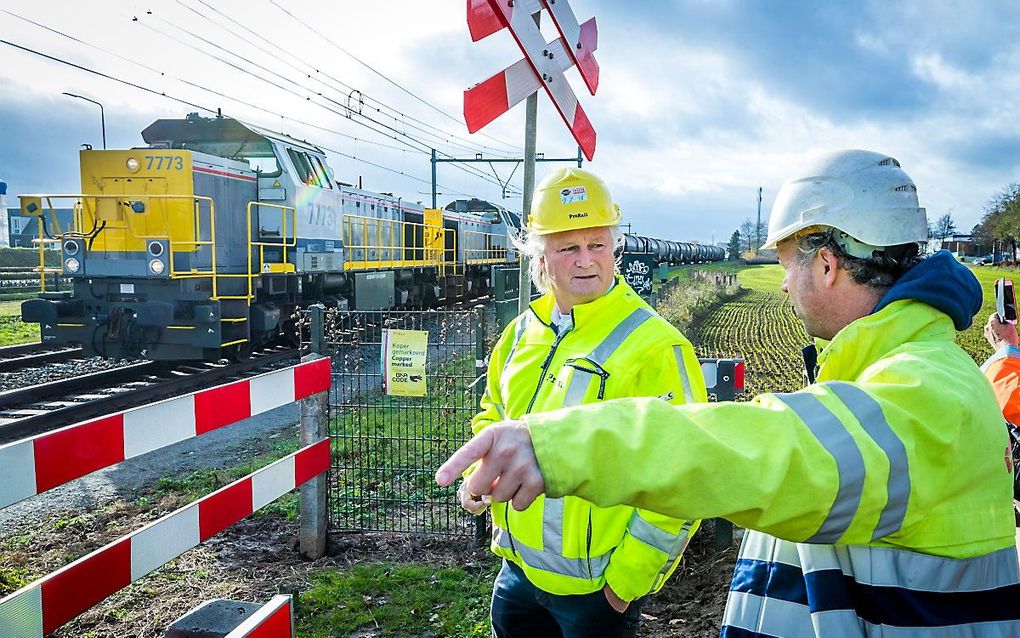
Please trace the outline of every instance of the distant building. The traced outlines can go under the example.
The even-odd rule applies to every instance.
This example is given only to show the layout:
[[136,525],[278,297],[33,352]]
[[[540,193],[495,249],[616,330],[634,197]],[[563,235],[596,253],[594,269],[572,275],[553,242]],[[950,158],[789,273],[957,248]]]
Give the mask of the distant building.
[[[8,209],[6,228],[9,230],[9,246],[14,247],[34,248],[38,246],[31,241],[39,238],[39,216],[22,214],[20,209]],[[48,210],[46,214],[46,231],[52,235],[61,231],[65,232],[72,227],[73,219],[73,209],[68,208],[53,209],[59,224],[59,231],[54,224],[53,218]],[[48,244],[47,249],[60,249],[59,244]]]
[[929,244],[933,252],[940,250],[946,250],[960,256],[974,256],[977,249],[976,243],[972,235],[968,234],[954,234],[942,239],[933,239],[929,240]]

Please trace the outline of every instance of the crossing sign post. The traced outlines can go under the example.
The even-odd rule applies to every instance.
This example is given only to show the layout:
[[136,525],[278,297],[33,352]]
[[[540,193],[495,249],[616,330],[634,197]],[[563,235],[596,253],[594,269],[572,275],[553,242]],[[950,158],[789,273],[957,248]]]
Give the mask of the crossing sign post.
[[[467,0],[467,23],[474,42],[505,29],[509,30],[524,55],[523,59],[464,92],[464,116],[469,132],[476,132],[520,102],[526,100],[524,179],[522,210],[522,225],[527,223],[534,186],[537,107],[537,91],[544,88],[588,161],[593,160],[596,144],[596,132],[563,73],[572,66],[576,66],[590,93],[594,95],[599,85],[599,67],[594,57],[598,36],[595,17],[580,25],[567,0]],[[548,11],[561,37],[548,44],[540,29],[540,18],[543,8]],[[530,284],[527,265],[522,255],[519,309],[523,312],[530,301]]]

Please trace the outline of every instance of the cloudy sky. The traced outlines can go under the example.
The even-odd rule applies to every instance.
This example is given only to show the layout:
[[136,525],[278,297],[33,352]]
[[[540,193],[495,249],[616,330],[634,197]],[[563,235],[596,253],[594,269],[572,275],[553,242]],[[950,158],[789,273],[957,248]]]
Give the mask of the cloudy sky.
[[[891,153],[915,180],[931,219],[950,211],[961,229],[970,229],[995,191],[1020,178],[1020,18],[1009,2],[791,2],[571,0],[579,19],[598,18],[601,83],[597,96],[588,95],[574,69],[567,74],[599,135],[593,169],[603,176],[636,232],[668,238],[723,241],[746,218],[756,215],[757,187],[764,187],[764,214],[781,184],[806,154],[848,146]],[[0,174],[13,192],[78,192],[77,150],[83,143],[101,146],[99,107],[61,94],[69,91],[103,103],[109,148],[142,145],[140,130],[153,120],[210,108],[326,147],[338,179],[425,202],[430,198],[428,146],[453,156],[513,156],[523,143],[524,104],[471,136],[461,120],[463,91],[521,57],[506,31],[472,44],[465,24],[465,0],[416,1],[182,0],[71,2],[63,0],[4,0],[0,8],[0,50]],[[466,193],[500,201],[497,180],[439,165],[440,204]],[[577,149],[546,95],[540,97],[538,150],[548,157],[574,156]],[[345,107],[364,99],[360,117],[345,117]],[[102,77],[38,55],[44,54],[123,81]],[[509,165],[496,165],[502,179],[509,177]],[[539,164],[539,179],[556,165]],[[520,196],[502,203],[519,210]],[[521,188],[521,170],[510,181]]]

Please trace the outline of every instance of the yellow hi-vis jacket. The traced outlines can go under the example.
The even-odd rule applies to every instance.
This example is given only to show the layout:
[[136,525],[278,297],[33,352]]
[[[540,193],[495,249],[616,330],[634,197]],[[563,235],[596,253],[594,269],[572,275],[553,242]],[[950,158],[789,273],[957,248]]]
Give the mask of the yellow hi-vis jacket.
[[[619,277],[614,287],[600,299],[572,308],[572,326],[558,331],[550,322],[555,301],[551,294],[544,295],[505,329],[491,356],[481,410],[471,424],[475,433],[493,422],[543,411],[623,397],[646,396],[664,405],[707,401],[704,381],[691,343],[674,327],[658,315]],[[598,507],[579,497],[539,499],[521,513],[504,503],[493,503],[493,552],[521,567],[531,582],[542,590],[559,595],[591,593],[608,584],[623,600],[632,600],[659,589],[672,573],[699,521],[666,516],[628,506]],[[616,480],[625,481],[633,467],[618,473]]]
[[1015,548],[1007,435],[991,388],[967,354],[956,343],[951,317],[922,302],[902,299],[848,325],[820,352],[818,381],[797,393],[760,395],[750,402],[671,407],[649,399],[627,399],[526,416],[548,497],[576,495],[603,506],[625,503],[682,518],[724,517],[753,530],[746,535],[732,580],[722,631],[722,637],[990,637],[1020,636],[1020,569]]

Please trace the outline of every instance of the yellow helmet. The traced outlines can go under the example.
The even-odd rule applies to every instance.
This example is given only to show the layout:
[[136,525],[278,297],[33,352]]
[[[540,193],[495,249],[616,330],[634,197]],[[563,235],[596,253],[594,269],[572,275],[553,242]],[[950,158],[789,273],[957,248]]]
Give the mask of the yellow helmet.
[[576,168],[562,168],[549,175],[536,187],[527,224],[527,231],[532,234],[543,235],[578,229],[619,225],[621,218],[619,208],[614,202],[603,180],[591,172]]

